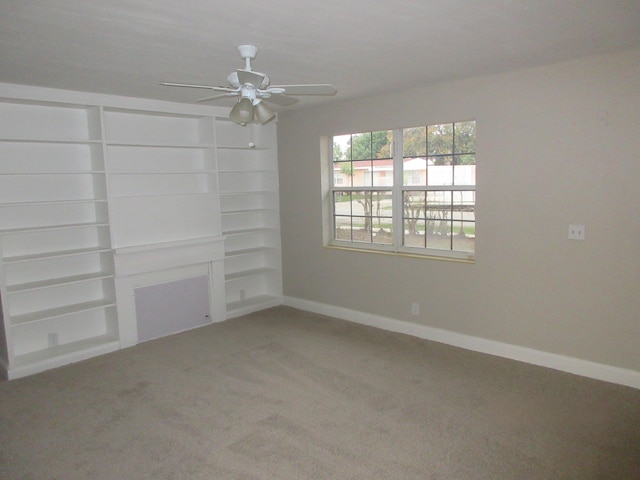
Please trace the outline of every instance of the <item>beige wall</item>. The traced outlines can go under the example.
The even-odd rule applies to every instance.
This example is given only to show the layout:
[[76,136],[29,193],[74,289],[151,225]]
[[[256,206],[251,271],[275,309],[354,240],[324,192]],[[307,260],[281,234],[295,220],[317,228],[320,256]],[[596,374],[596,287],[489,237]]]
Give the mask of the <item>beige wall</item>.
[[[278,125],[284,288],[285,296],[308,300],[600,363],[640,371],[640,130],[640,50],[614,55],[593,57],[569,63],[444,84],[282,113]],[[343,251],[323,247],[322,234],[320,136],[461,120],[476,119],[478,135],[477,216],[476,264]],[[586,225],[585,241],[567,240],[568,227],[572,222]],[[410,303],[420,302],[420,317],[411,316]]]

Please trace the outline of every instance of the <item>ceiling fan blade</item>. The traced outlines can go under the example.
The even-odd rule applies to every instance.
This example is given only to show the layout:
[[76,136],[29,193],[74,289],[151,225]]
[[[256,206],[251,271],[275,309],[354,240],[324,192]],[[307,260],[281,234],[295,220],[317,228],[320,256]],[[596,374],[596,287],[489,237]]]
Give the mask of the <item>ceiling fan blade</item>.
[[282,106],[289,106],[299,102],[299,100],[295,98],[276,93],[273,93],[268,96],[261,97],[264,101],[276,104]]
[[303,84],[299,85],[273,85],[268,88],[284,89],[286,95],[334,95],[338,92],[331,84]]
[[211,96],[209,96],[201,98],[195,100],[195,102],[202,102],[215,100],[221,98],[225,98],[237,96],[240,92],[227,92],[229,93],[224,93]]
[[237,72],[239,83],[242,85],[249,83],[253,85],[257,88],[261,88],[262,83],[265,78],[265,74],[257,72],[246,70],[238,69]]
[[159,81],[160,85],[169,86],[185,87],[196,88],[207,89],[215,91],[226,92],[233,92],[237,89],[226,87],[210,86],[204,85],[188,84],[178,83],[164,82],[160,82]]

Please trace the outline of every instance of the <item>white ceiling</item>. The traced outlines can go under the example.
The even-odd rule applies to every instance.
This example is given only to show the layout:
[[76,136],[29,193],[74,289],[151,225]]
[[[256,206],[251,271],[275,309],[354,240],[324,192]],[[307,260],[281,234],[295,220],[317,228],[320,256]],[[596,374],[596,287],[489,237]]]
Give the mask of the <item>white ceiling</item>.
[[332,83],[338,90],[336,97],[302,97],[296,108],[430,83],[488,74],[579,58],[584,56],[640,47],[640,0],[330,0],[316,1],[282,0],[257,1],[209,0],[0,0],[0,82],[13,83],[187,102],[203,96],[202,90],[158,86],[159,81],[225,85],[228,73],[244,66],[235,46],[251,42],[261,47],[252,68],[270,75],[273,84]]

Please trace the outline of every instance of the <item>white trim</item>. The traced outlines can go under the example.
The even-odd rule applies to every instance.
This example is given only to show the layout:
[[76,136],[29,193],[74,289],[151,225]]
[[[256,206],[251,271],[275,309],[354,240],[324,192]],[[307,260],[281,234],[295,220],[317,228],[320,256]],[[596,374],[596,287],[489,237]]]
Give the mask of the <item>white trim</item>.
[[474,351],[502,357],[595,379],[640,389],[640,371],[626,369],[524,347],[472,336],[441,329],[330,305],[293,297],[285,296],[283,300],[283,305],[337,318],[390,331],[409,335]]

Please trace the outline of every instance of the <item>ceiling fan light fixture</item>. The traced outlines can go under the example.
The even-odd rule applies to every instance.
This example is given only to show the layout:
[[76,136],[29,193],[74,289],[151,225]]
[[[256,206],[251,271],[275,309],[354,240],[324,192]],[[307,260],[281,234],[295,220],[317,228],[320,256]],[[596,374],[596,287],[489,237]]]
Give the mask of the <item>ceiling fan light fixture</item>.
[[254,113],[254,108],[251,99],[242,97],[236,104],[233,108],[230,113],[231,120],[237,124],[241,125],[245,125],[253,121]]
[[294,96],[305,95],[334,95],[338,92],[334,87],[328,84],[314,84],[270,85],[270,77],[264,73],[254,71],[251,67],[251,61],[256,57],[258,49],[256,45],[238,45],[238,50],[245,63],[244,69],[238,69],[227,76],[228,86],[201,85],[185,83],[159,82],[163,85],[181,87],[207,89],[217,93],[197,99],[196,102],[203,102],[232,97],[238,98],[237,102],[230,112],[230,119],[235,123],[242,126],[255,122],[265,124],[274,119],[276,115],[266,103],[284,107],[295,105],[299,100]]
[[265,124],[272,120],[275,116],[274,112],[262,101],[258,100],[254,105],[255,119],[261,124]]

